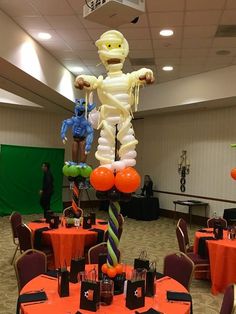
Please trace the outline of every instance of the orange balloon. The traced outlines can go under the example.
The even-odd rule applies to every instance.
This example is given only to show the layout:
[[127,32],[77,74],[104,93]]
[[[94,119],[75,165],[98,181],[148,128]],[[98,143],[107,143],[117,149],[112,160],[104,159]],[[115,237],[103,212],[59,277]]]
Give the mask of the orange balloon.
[[102,265],[101,269],[104,274],[107,274],[108,266],[106,263]]
[[236,168],[233,168],[231,171],[231,176],[235,181],[236,179]]
[[112,268],[108,268],[107,273],[107,274],[110,278],[114,278],[115,277],[117,273],[115,267],[110,267]]
[[123,272],[123,265],[121,264],[117,264],[115,267],[117,274],[122,274]]
[[140,185],[141,181],[140,175],[138,173],[134,168],[130,167],[128,167],[121,171],[120,171],[116,174],[115,181],[115,185],[117,189],[121,192],[126,193],[131,193],[135,191]]
[[113,171],[110,170],[110,169],[103,167],[99,167],[92,171],[92,172],[90,176],[90,182],[94,189],[98,191],[106,191],[111,189],[114,185],[114,176]]

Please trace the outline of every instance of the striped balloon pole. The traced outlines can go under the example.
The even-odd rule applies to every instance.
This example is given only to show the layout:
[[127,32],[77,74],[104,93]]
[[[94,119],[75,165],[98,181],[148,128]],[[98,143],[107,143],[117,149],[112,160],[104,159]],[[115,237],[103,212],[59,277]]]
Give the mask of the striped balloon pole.
[[119,262],[119,253],[118,248],[119,242],[118,231],[119,227],[118,216],[120,212],[120,206],[118,202],[114,202],[110,201],[109,210],[109,216],[108,233],[108,237],[107,244],[108,248],[107,263],[109,267],[115,267]]
[[77,213],[79,211],[79,207],[80,203],[79,195],[78,180],[75,180],[74,182],[72,194],[72,207],[75,213]]

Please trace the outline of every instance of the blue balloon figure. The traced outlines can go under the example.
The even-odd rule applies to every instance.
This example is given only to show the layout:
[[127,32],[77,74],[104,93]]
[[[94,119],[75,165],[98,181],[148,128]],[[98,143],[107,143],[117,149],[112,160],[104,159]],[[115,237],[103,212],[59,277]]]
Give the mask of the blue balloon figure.
[[[63,121],[61,129],[61,137],[65,145],[67,139],[66,134],[68,127],[72,127],[72,134],[74,140],[72,146],[72,161],[67,163],[71,165],[75,165],[79,164],[83,166],[86,162],[86,158],[91,149],[91,145],[93,141],[93,128],[91,124],[87,119],[86,115],[94,109],[96,105],[94,104],[88,104],[86,109],[86,104],[85,99],[75,99],[75,114],[70,118]],[[80,164],[79,161],[79,150],[80,152]]]

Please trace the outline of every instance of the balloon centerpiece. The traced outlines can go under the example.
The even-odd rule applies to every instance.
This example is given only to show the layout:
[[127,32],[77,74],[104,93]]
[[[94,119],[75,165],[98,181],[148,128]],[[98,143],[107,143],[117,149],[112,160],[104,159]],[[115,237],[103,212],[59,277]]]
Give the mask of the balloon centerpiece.
[[[235,180],[236,180],[236,168],[234,168],[230,171],[232,172],[230,173],[232,178]],[[236,146],[236,144],[231,144],[231,147],[235,148]]]
[[[98,97],[101,103],[100,110],[96,112],[98,124],[98,129],[101,128],[97,150],[94,156],[100,161],[100,166],[91,172],[90,181],[100,199],[110,199],[109,214],[108,239],[108,249],[107,264],[103,265],[103,271],[111,278],[116,276],[121,270],[121,266],[119,263],[118,248],[119,242],[118,231],[119,227],[118,216],[120,212],[119,200],[126,198],[139,187],[141,181],[138,172],[133,168],[136,163],[136,152],[135,148],[138,143],[131,123],[133,105],[137,111],[139,87],[154,82],[153,72],[149,69],[143,68],[139,70],[126,74],[122,72],[123,65],[129,51],[129,46],[127,41],[121,33],[115,30],[111,30],[104,33],[96,42],[100,59],[107,71],[107,77],[101,76],[97,77],[89,75],[79,75],[75,81],[75,87],[81,89],[85,89],[89,91],[97,90]],[[121,144],[117,153],[118,141]]]

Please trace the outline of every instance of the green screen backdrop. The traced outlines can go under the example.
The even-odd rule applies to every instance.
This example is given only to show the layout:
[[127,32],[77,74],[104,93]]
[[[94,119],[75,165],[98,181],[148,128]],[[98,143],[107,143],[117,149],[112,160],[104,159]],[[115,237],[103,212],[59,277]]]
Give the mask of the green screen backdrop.
[[39,203],[39,190],[42,188],[43,174],[41,167],[43,162],[49,162],[54,179],[54,193],[51,200],[51,209],[56,212],[61,212],[63,207],[62,204],[62,183],[63,179],[62,168],[64,164],[64,149],[52,148],[46,148],[30,147],[7,145],[0,145],[0,216],[9,215],[13,211],[17,211],[23,214],[43,213]]

